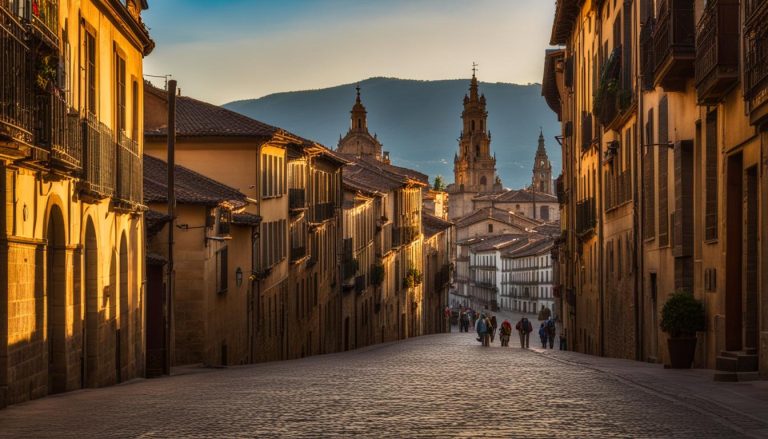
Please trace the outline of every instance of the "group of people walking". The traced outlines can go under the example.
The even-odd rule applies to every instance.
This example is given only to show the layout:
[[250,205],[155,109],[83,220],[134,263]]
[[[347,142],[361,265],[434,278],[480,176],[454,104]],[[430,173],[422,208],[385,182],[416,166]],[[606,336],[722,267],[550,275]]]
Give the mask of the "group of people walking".
[[[508,347],[513,328],[511,323],[506,319],[499,325],[497,317],[490,312],[476,313],[470,309],[462,308],[459,312],[458,321],[460,332],[469,332],[470,325],[474,326],[477,336],[476,340],[484,346],[489,346],[494,342],[498,329],[498,335],[502,347]],[[548,348],[553,349],[557,331],[555,319],[548,313],[544,316],[544,321],[540,324],[539,332],[542,348]],[[529,348],[530,335],[534,330],[532,322],[526,317],[522,317],[515,325],[513,329],[517,330],[522,348]],[[562,342],[559,349],[564,349]]]

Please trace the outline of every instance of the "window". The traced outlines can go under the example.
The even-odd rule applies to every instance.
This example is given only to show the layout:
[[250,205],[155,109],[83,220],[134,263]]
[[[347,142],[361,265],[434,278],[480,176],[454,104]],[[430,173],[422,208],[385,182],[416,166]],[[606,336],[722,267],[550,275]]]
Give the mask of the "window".
[[228,286],[227,278],[228,268],[228,247],[224,247],[216,252],[216,289],[217,293],[226,293]]
[[116,133],[124,132],[126,128],[126,73],[125,60],[116,50],[114,54],[115,90],[115,129]]
[[286,257],[286,220],[275,221],[262,223],[261,228],[261,268],[266,269],[271,267]]
[[283,195],[285,190],[284,185],[284,158],[275,154],[263,153],[261,156],[260,170],[261,174],[261,196],[267,198],[277,197]]
[[547,206],[541,206],[540,209],[540,219],[546,221],[550,220],[549,215],[549,207]]
[[493,233],[493,224],[490,224],[489,222],[488,227],[488,233]]
[[706,122],[705,145],[705,195],[706,199],[705,204],[705,240],[714,240],[718,238],[718,229],[717,225],[718,219],[718,194],[717,190],[718,186],[718,156],[717,133],[717,111],[713,111],[707,115]]
[[97,100],[96,93],[96,41],[95,36],[91,33],[86,31],[84,44],[85,46],[85,93],[86,94],[85,101],[87,112],[93,115],[96,115],[96,104]]
[[643,235],[644,239],[651,239],[655,237],[655,187],[654,182],[655,178],[654,161],[654,157],[655,147],[649,145],[654,144],[653,113],[653,109],[648,110],[648,117],[646,125],[646,133],[644,143],[644,158],[643,162],[645,207],[643,212],[644,216]]
[[134,80],[132,83],[132,139],[138,141],[139,137],[139,110],[140,106],[139,99],[139,93],[138,82]]
[[668,141],[668,102],[666,94],[660,101],[658,116],[658,175],[659,179],[658,188],[659,197],[658,228],[659,246],[664,246],[669,245],[669,214],[668,209],[669,199],[668,156],[669,149],[665,146]]

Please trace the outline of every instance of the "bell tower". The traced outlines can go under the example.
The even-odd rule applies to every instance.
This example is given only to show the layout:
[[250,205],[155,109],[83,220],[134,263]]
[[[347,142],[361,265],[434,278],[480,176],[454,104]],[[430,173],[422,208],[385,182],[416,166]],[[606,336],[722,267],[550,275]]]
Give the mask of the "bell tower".
[[354,104],[350,113],[350,128],[346,135],[340,139],[337,148],[338,152],[360,156],[372,156],[379,160],[383,160],[382,151],[382,145],[378,140],[375,134],[373,136],[369,133],[367,125],[367,111],[361,101],[360,89],[359,84],[356,88],[356,99]]
[[489,192],[493,190],[497,182],[495,164],[496,160],[490,153],[491,135],[487,128],[487,121],[486,100],[485,96],[479,93],[478,81],[476,77],[477,64],[473,64],[473,75],[470,83],[469,94],[464,96],[462,118],[462,129],[459,141],[459,150],[454,159],[454,183],[457,190],[463,190],[469,192]]
[[546,151],[543,131],[540,131],[540,135],[538,141],[538,146],[535,157],[532,178],[532,184],[531,188],[536,191],[549,194],[553,194],[552,185],[552,168]]

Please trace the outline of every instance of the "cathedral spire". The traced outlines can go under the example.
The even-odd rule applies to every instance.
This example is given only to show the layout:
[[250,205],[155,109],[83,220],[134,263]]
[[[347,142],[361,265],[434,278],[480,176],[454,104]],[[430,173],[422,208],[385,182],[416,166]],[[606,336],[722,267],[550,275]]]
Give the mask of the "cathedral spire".
[[367,131],[367,112],[361,101],[360,92],[360,87],[357,83],[356,90],[356,100],[351,112],[351,131]]
[[473,62],[472,73],[472,77],[470,87],[470,92],[469,101],[478,101],[478,82],[476,76],[477,66],[479,65]]
[[540,135],[538,139],[538,141],[537,156],[542,155],[546,156],[545,141],[542,128],[540,126]]

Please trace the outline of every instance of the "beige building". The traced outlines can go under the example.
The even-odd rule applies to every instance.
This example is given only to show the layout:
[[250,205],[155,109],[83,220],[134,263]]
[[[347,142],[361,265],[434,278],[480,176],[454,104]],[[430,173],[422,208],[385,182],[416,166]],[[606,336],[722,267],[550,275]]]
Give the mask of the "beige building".
[[141,186],[143,57],[155,47],[139,16],[147,2],[129,1],[48,1],[33,9],[20,2],[0,2],[0,46],[4,59],[0,69],[0,163],[2,175],[3,235],[0,246],[0,316],[5,323],[0,330],[0,407],[59,392],[118,383],[144,374],[143,224]]
[[[251,264],[252,234],[258,229],[260,217],[242,212],[248,203],[245,194],[181,166],[175,165],[175,179],[176,215],[174,237],[174,249],[176,281],[173,302],[172,336],[173,350],[172,366],[201,363],[208,366],[222,366],[250,363],[249,315],[247,278]],[[167,163],[151,156],[144,156],[144,200],[150,210],[146,217],[148,257],[167,261],[168,255],[167,176]],[[147,315],[162,314],[163,301],[153,297],[156,282],[165,280],[148,276]],[[156,320],[147,323],[148,341],[161,335],[154,326],[161,322]]]
[[475,211],[483,208],[492,207],[532,219],[544,221],[559,221],[560,217],[560,208],[556,196],[548,193],[540,192],[528,188],[519,190],[506,190],[499,193],[479,195],[472,199],[472,204]]
[[[760,1],[634,1],[612,7],[611,2],[558,1],[551,43],[565,46],[546,55],[543,92],[563,123],[563,177],[557,182],[565,232],[559,242],[559,271],[569,330],[569,345],[580,351],[667,363],[666,336],[659,328],[660,312],[667,298],[675,291],[688,290],[705,303],[708,330],[700,334],[695,366],[719,369],[717,379],[739,379],[768,371],[766,303],[766,246],[761,232],[766,229],[766,107],[764,96],[768,81],[765,69],[765,21],[768,5]],[[579,322],[602,322],[593,331]]]
[[[243,269],[247,274],[243,282],[247,286],[251,362],[277,360],[340,350],[339,328],[333,323],[340,319],[341,303],[337,257],[340,253],[341,223],[340,219],[341,169],[344,161],[324,147],[283,130],[216,106],[180,95],[177,99],[176,130],[176,163],[220,182],[243,193],[249,202],[244,211],[262,218],[251,244],[253,251],[252,266]],[[147,86],[145,111],[147,154],[163,159],[166,155],[167,105],[165,92]]]

